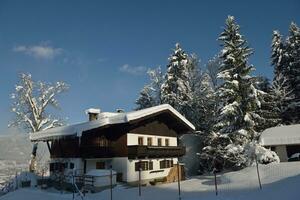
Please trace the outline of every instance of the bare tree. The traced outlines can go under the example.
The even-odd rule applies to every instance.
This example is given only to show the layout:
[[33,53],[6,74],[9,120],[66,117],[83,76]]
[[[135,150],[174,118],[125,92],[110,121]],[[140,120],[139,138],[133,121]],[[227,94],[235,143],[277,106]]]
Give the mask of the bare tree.
[[277,106],[280,112],[283,113],[288,109],[289,103],[290,100],[294,99],[293,90],[289,87],[287,83],[288,81],[286,77],[283,74],[279,73],[275,78],[273,81],[271,91],[271,93],[275,99],[276,103],[277,101]]
[[[59,94],[66,91],[69,87],[66,83],[62,82],[57,82],[53,84],[40,81],[33,81],[31,75],[22,73],[20,77],[19,83],[15,86],[15,92],[11,94],[12,106],[11,110],[15,115],[15,117],[9,126],[16,126],[21,128],[27,132],[32,133],[40,131],[49,129],[63,124],[63,120],[54,116],[50,114],[48,108],[53,107],[51,108],[60,109],[59,104],[56,98]],[[35,171],[36,165],[36,157],[38,144],[37,142],[33,144],[30,164],[29,169],[31,171]]]

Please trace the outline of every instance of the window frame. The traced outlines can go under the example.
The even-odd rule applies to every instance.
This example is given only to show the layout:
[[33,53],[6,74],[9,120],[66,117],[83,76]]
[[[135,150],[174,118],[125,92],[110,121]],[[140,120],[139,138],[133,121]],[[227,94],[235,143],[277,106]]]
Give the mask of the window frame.
[[162,138],[157,138],[157,146],[160,146],[158,147],[162,146]]
[[147,146],[153,146],[153,138],[151,137],[147,137]]
[[165,146],[170,146],[170,139],[169,138],[165,138]]
[[140,136],[138,136],[138,144],[139,146],[143,146],[144,144],[144,137]]

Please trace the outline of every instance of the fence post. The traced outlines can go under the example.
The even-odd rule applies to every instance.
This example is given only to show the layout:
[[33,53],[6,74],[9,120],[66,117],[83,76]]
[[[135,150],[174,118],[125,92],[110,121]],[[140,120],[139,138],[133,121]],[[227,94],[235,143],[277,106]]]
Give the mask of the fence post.
[[18,175],[16,170],[15,179],[15,187],[14,187],[16,191],[18,188],[18,176],[17,178]]
[[177,161],[177,177],[178,181],[177,179],[178,185],[178,192],[179,200],[181,200],[181,192],[180,177],[180,168],[179,170],[180,164],[178,159]]
[[213,170],[214,175],[215,189],[216,197],[218,195],[218,191],[217,182],[217,175],[216,177],[217,174],[216,173],[217,171],[215,167]]
[[110,165],[110,199],[112,200],[113,199],[112,186],[113,182],[112,184],[113,180],[113,176],[112,169],[112,165]]
[[257,155],[255,155],[256,167],[258,179],[259,184],[259,188],[262,189],[261,181],[260,176],[259,170],[258,166]]
[[139,196],[141,196],[141,169],[142,171],[141,166],[141,162],[139,162],[139,185],[138,183],[139,191]]
[[74,197],[72,199],[74,200],[75,196],[74,192],[75,194],[75,184],[74,175],[74,171],[72,174],[72,185],[73,183],[72,187],[73,187],[72,191],[73,193],[72,197]]

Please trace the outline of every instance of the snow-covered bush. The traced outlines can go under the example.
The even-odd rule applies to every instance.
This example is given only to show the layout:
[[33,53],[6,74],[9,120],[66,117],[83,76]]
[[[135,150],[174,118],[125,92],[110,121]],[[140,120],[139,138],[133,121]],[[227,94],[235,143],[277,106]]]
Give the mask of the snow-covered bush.
[[253,164],[255,161],[256,158],[258,162],[262,164],[277,163],[281,162],[280,161],[279,157],[277,155],[274,151],[272,151],[269,149],[265,148],[259,144],[255,142],[249,142],[245,147],[245,155],[246,155],[248,159],[247,164],[248,166]]

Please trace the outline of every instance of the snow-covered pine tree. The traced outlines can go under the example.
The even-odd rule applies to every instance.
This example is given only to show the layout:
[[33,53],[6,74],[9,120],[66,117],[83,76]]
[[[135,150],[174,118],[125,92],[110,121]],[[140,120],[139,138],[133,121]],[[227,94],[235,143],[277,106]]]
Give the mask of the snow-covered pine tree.
[[285,114],[285,116],[290,123],[299,123],[300,121],[300,114],[299,116],[300,110],[300,64],[300,29],[296,24],[292,22],[289,29],[289,35],[286,42],[287,65],[287,69],[286,75],[288,83],[289,88],[292,88],[292,92],[294,99],[290,101],[288,106],[288,110]]
[[140,94],[138,98],[135,103],[136,103],[137,107],[134,109],[138,110],[151,107],[155,105],[155,100],[152,94],[153,94],[153,91],[150,85],[146,85],[140,92]]
[[274,67],[274,79],[276,79],[276,78],[279,74],[283,75],[287,74],[285,72],[286,67],[285,66],[285,46],[282,40],[282,36],[279,31],[275,30],[274,32],[273,30],[271,49],[271,63]]
[[163,80],[163,75],[160,67],[159,67],[155,69],[150,69],[147,71],[147,75],[148,73],[150,79],[150,83],[149,84],[144,86],[144,87],[140,92],[140,94],[138,98],[135,103],[138,106],[134,109],[138,110],[154,106],[162,104],[161,103],[161,87]]
[[167,72],[165,76],[165,79],[161,87],[161,97],[162,103],[167,103],[172,106],[182,114],[186,116],[190,109],[189,105],[191,98],[191,88],[189,84],[189,74],[188,63],[189,61],[188,56],[180,46],[177,42],[172,54],[169,58],[169,63],[167,66]]
[[254,52],[247,46],[247,42],[239,32],[240,28],[233,16],[229,16],[226,21],[226,26],[219,39],[222,43],[223,49],[220,56],[222,63],[217,77],[221,79],[222,83],[218,89],[217,94],[222,103],[219,112],[218,122],[215,127],[221,141],[225,141],[220,147],[226,152],[223,157],[225,168],[240,168],[246,165],[247,158],[244,152],[244,146],[250,141],[255,139],[257,135],[255,129],[256,121],[259,117],[256,112],[261,105],[259,97],[263,93],[256,88],[251,73],[254,69],[254,66],[248,64],[248,57]]
[[279,125],[281,123],[281,119],[279,105],[277,94],[278,93],[274,92],[273,87],[270,83],[268,79],[265,77],[257,76],[259,77],[255,77],[256,81],[255,82],[258,89],[264,92],[261,96],[261,105],[260,109],[256,110],[259,117],[256,124],[255,129],[257,132],[261,132],[266,129],[272,127]]
[[[39,81],[37,82],[32,80],[31,74],[21,74],[19,82],[15,88],[15,92],[11,94],[11,99],[13,100],[12,105],[11,111],[15,114],[15,119],[8,126],[17,126],[30,133],[36,132],[49,129],[63,124],[64,120],[59,118],[55,117],[48,112],[50,107],[58,109],[59,105],[58,101],[56,98],[58,95],[64,92],[68,89],[68,85],[63,82],[57,82],[54,84],[47,83]],[[36,170],[36,162],[38,143],[34,143],[32,149],[31,160],[29,168],[31,172]]]

